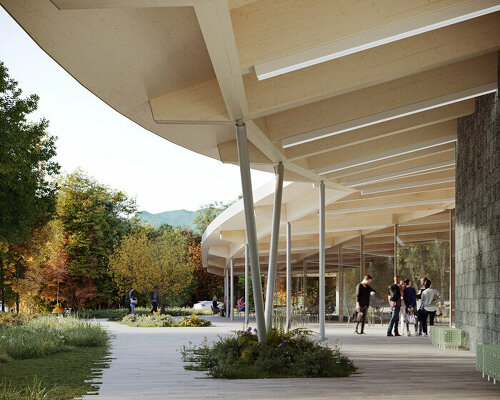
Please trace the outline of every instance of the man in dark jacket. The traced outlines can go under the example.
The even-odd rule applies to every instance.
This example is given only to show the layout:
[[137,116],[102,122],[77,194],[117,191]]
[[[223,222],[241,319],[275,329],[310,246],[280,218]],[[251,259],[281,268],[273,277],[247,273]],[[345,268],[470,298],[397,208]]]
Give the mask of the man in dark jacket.
[[153,291],[150,294],[150,300],[152,307],[150,314],[152,316],[154,312],[157,312],[158,308],[159,298],[158,289],[159,291],[158,287],[155,287]]
[[[370,296],[376,293],[370,286],[372,282],[372,277],[369,275],[365,275],[361,283],[357,285],[356,290],[356,303],[357,321],[355,333],[360,334],[364,334],[364,329],[366,318],[367,313],[370,301]],[[361,331],[358,330],[359,324],[361,324]]]

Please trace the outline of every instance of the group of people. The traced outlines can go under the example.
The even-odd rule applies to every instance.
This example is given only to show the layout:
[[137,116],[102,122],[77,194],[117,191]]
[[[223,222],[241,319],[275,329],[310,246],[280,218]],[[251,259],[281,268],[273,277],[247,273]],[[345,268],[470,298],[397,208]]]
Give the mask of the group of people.
[[[212,310],[214,314],[216,314],[220,313],[220,316],[224,318],[226,310],[226,305],[225,298],[223,298],[222,304],[220,307],[216,296],[214,296],[212,302]],[[245,302],[242,296],[237,301],[237,310],[240,312],[245,311]]]
[[[158,311],[159,297],[159,288],[155,287],[149,294],[149,299],[151,303],[152,307],[150,314],[151,315]],[[126,302],[129,307],[130,314],[134,314],[138,301],[135,289],[131,289],[126,298]]]
[[[403,315],[403,321],[408,336],[411,336],[410,325],[414,325],[415,334],[419,336],[428,335],[427,324],[428,319],[431,326],[434,325],[434,321],[441,299],[439,292],[431,287],[431,281],[426,277],[421,278],[419,291],[412,287],[409,279],[402,281],[399,276],[395,276],[393,284],[388,287],[388,299],[391,310],[391,317],[387,332],[387,336],[402,336],[399,332],[399,327],[400,315]],[[361,283],[356,286],[356,334],[365,334],[364,330],[368,308],[370,304],[370,297],[375,295],[376,291],[371,287],[372,279],[371,275],[365,275]]]

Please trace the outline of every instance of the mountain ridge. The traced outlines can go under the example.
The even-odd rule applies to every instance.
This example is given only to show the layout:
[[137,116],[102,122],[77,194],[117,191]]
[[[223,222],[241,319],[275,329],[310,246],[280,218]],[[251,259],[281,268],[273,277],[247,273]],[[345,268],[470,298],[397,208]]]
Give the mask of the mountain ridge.
[[193,219],[197,211],[191,211],[183,209],[179,210],[174,210],[166,211],[158,213],[150,213],[147,211],[139,211],[137,215],[139,219],[145,222],[154,227],[158,227],[162,225],[167,224],[173,226],[177,226],[183,228],[196,229],[193,223]]

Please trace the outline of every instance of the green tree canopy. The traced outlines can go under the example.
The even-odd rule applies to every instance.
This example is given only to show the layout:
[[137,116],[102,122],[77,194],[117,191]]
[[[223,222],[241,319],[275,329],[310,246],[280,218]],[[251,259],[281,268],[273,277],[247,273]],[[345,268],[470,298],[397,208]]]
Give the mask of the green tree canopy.
[[209,224],[223,211],[230,206],[234,202],[225,203],[221,201],[214,201],[216,202],[206,205],[202,206],[200,210],[197,210],[194,218],[193,219],[193,223],[196,227],[197,231],[201,234],[205,231]]
[[135,213],[136,209],[135,199],[128,198],[123,192],[115,190],[101,184],[78,169],[73,173],[65,176],[61,183],[61,188],[58,200],[58,211],[64,234],[65,248],[68,258],[68,268],[70,277],[75,287],[74,292],[80,308],[82,300],[97,297],[97,301],[111,301],[116,291],[116,286],[113,282],[108,268],[110,255],[123,236],[129,232],[131,225],[130,217]]
[[28,122],[27,116],[37,109],[39,97],[33,94],[23,98],[17,82],[9,77],[7,68],[0,61],[0,241],[7,243],[16,243],[27,240],[33,228],[38,224],[49,219],[55,212],[57,184],[52,178],[58,173],[60,166],[52,159],[56,155],[55,138],[47,134],[48,121],[44,119],[38,122]]

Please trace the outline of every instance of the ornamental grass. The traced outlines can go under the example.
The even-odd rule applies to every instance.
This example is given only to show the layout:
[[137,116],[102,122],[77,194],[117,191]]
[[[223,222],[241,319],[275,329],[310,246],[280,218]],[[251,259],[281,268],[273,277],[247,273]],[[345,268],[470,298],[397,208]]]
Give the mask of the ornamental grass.
[[71,317],[42,316],[31,320],[22,325],[6,327],[4,326],[0,327],[0,360],[8,361],[10,359],[19,360],[24,359],[35,358],[70,350],[75,347],[88,347],[103,346],[107,345],[109,338],[108,333],[97,324],[81,320]]
[[352,361],[340,353],[340,348],[336,343],[332,346],[313,338],[313,332],[305,329],[295,329],[286,333],[273,328],[268,335],[266,343],[259,343],[256,330],[250,328],[246,331],[237,331],[234,336],[220,337],[215,341],[211,342],[205,339],[200,346],[183,346],[181,353],[184,361],[191,363],[184,367],[189,370],[206,371],[208,376],[215,378],[235,379],[313,377],[344,377],[348,376],[356,371]]

